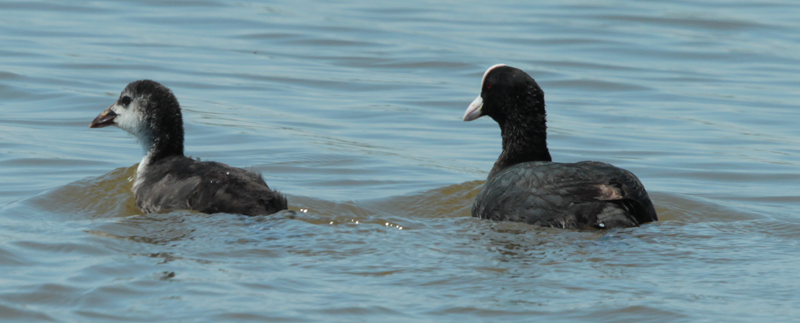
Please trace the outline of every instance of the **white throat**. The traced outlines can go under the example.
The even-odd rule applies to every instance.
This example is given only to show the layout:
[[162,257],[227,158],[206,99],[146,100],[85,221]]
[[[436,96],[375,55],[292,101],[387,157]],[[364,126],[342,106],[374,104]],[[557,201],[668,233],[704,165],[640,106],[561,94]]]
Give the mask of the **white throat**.
[[135,137],[141,145],[144,153],[148,154],[152,148],[153,142],[153,134],[146,124],[142,109],[139,105],[139,100],[135,100],[126,108],[117,104],[113,105],[110,109],[117,115],[115,118],[115,126],[127,132]]
[[139,186],[143,183],[144,179],[144,174],[152,156],[152,149],[145,154],[145,155],[139,164],[137,168],[136,174],[136,178],[133,185],[133,191],[135,192]]

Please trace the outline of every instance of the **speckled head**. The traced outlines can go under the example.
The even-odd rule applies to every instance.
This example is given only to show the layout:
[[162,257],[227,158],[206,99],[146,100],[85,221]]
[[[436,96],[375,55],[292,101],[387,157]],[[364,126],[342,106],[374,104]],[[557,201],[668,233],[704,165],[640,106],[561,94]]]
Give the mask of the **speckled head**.
[[117,101],[96,117],[90,124],[90,128],[100,128],[113,125],[128,132],[137,138],[151,161],[170,155],[183,155],[183,130],[181,110],[177,99],[169,89],[157,82],[149,80],[138,80],[130,83],[121,93]]

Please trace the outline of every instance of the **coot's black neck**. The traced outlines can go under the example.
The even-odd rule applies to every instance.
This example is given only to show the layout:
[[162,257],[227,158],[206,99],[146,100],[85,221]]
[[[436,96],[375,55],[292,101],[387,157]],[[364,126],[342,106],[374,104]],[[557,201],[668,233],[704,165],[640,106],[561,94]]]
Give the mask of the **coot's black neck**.
[[[547,147],[546,119],[543,94],[540,98],[532,97],[520,107],[512,107],[503,117],[493,117],[501,129],[503,150],[490,173],[489,178],[501,170],[519,163],[534,161],[553,161]],[[536,113],[531,113],[530,109],[534,109]],[[514,113],[521,110],[525,113]]]
[[149,147],[147,147],[148,160],[149,164],[153,164],[165,158],[175,156],[184,156],[184,134],[182,118],[179,106],[177,100],[172,101],[161,101],[161,103],[166,105],[153,110],[160,115],[149,115],[148,120],[150,136]]
[[156,138],[151,145],[148,151],[149,158],[148,159],[149,164],[153,164],[156,162],[168,157],[177,156],[183,156],[183,141],[181,136],[180,142],[176,142],[173,138]]

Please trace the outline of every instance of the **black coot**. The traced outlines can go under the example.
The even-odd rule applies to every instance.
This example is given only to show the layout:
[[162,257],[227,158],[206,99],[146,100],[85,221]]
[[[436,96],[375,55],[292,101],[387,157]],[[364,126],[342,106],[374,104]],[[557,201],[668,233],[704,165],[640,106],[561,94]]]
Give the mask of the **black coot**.
[[499,64],[489,68],[483,76],[480,95],[471,103],[464,115],[464,121],[470,121],[486,115],[495,120],[501,128],[503,150],[489,174],[487,181],[477,196],[472,208],[472,215],[481,218],[503,221],[515,221],[548,227],[569,228],[595,227],[600,228],[629,227],[657,220],[655,209],[644,187],[635,175],[628,171],[602,162],[553,163],[547,147],[544,92],[528,74],[517,68]]
[[172,92],[165,86],[150,80],[141,80],[130,83],[122,92],[118,100],[94,119],[89,128],[99,128],[114,125],[134,135],[142,145],[145,155],[138,167],[133,189],[136,205],[146,213],[169,209],[188,209],[208,213],[222,212],[249,215],[266,215],[287,209],[287,199],[276,191],[271,190],[259,174],[215,162],[203,162],[184,156],[184,135],[180,105]]

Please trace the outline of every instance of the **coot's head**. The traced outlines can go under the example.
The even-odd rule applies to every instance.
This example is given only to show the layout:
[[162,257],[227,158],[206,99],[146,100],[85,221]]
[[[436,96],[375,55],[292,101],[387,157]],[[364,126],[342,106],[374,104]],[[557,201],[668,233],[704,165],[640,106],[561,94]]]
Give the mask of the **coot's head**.
[[463,121],[471,121],[485,115],[489,116],[502,125],[509,119],[523,121],[531,116],[544,116],[544,93],[535,80],[522,70],[502,64],[498,64],[491,67],[484,73],[481,83],[481,93],[469,106],[463,117]]
[[90,128],[100,128],[114,125],[135,136],[141,143],[146,152],[168,155],[173,154],[183,154],[183,128],[181,110],[177,99],[171,90],[157,82],[150,80],[138,80],[130,83],[121,93],[117,101],[97,116],[90,124]]
[[481,93],[469,106],[464,115],[463,121],[471,121],[485,115],[489,116],[499,124],[501,131],[503,150],[490,174],[490,176],[505,168],[518,163],[533,161],[552,161],[546,142],[546,117],[544,97],[544,93],[537,83],[526,73],[519,69],[502,64],[498,64],[491,67],[484,73],[481,83]]

